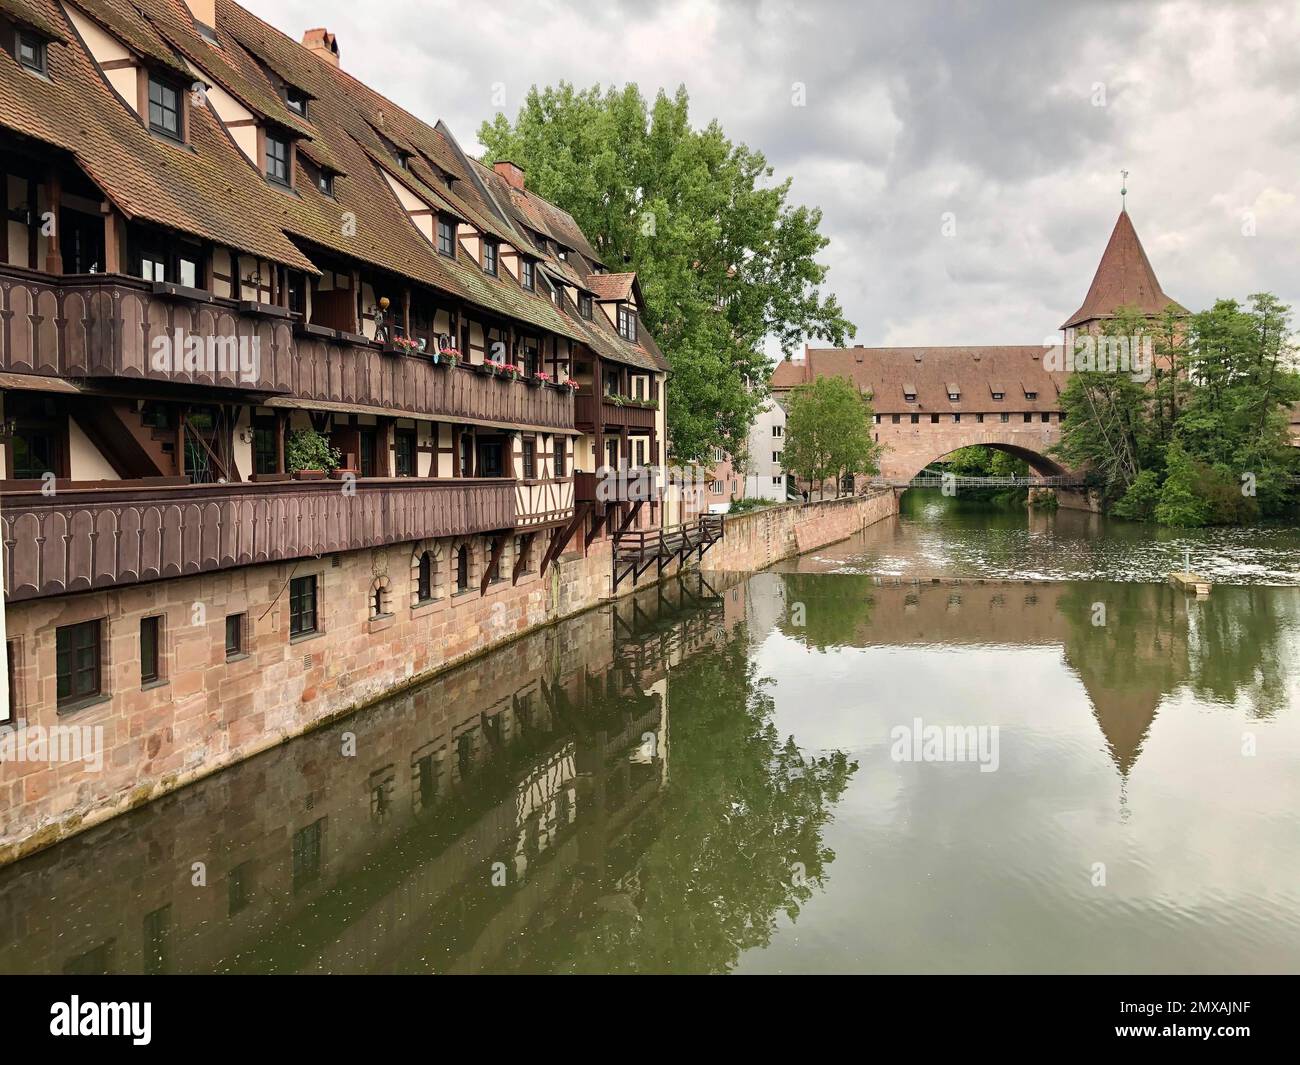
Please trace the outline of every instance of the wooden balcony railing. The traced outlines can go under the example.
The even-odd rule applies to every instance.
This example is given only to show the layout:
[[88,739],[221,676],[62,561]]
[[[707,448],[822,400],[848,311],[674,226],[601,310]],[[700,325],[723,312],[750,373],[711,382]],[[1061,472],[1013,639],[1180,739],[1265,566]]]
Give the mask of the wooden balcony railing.
[[626,427],[639,429],[651,429],[655,427],[656,411],[654,407],[615,404],[604,396],[599,403],[593,393],[580,391],[575,396],[574,424],[581,430],[598,431],[605,427]]
[[222,485],[162,485],[139,482],[58,489],[51,497],[32,490],[0,491],[0,522],[6,549],[4,583],[6,600],[15,601],[429,538],[506,530],[516,526],[516,481],[505,479],[383,479],[359,479],[348,493],[337,480],[235,483]]
[[660,466],[633,466],[618,470],[608,467],[602,467],[594,472],[574,471],[575,498],[577,502],[657,502],[662,500],[666,485],[665,468]]
[[121,275],[74,275],[57,278],[11,266],[0,267],[0,371],[102,380],[200,385],[295,401],[303,406],[340,407],[541,429],[573,428],[573,393],[553,385],[480,375],[466,366],[435,365],[427,356],[397,354],[339,331],[303,327],[284,309],[226,299],[172,285],[160,286]]

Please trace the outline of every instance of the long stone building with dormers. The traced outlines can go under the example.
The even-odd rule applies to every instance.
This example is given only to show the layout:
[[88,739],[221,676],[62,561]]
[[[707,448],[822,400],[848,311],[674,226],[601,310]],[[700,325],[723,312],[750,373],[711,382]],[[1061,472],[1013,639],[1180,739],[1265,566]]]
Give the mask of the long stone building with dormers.
[[[0,0],[0,516],[3,524],[7,727],[74,724],[103,730],[107,768],[92,776],[63,765],[36,772],[0,763],[0,848],[36,827],[50,836],[235,761],[505,639],[635,585],[614,581],[617,539],[674,523],[672,499],[598,499],[598,468],[660,469],[666,458],[666,360],[644,326],[637,277],[611,269],[569,214],[529,191],[526,173],[509,161],[487,166],[467,155],[445,124],[428,125],[346,73],[338,39],[319,28],[294,41],[229,0]],[[689,550],[674,551],[653,574],[681,564]]]

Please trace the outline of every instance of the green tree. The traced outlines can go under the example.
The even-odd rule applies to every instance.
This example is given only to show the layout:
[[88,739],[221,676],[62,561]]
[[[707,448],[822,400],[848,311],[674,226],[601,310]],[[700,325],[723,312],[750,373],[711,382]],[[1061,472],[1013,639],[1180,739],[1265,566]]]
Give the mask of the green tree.
[[[1098,358],[1091,366],[1082,361],[1084,352],[1075,352],[1076,367],[1060,397],[1063,416],[1060,443],[1052,450],[1071,467],[1092,469],[1096,473],[1107,502],[1122,497],[1146,467],[1160,463],[1160,450],[1153,438],[1151,412],[1154,392],[1128,368],[1111,367]],[[1092,338],[1101,352],[1110,343],[1153,336],[1152,325],[1134,308],[1122,308],[1104,326],[1099,337]]]
[[[1194,385],[1176,424],[1185,449],[1197,460],[1216,471],[1206,483],[1218,485],[1221,498],[1224,483],[1252,502],[1243,512],[1277,513],[1286,504],[1289,494],[1289,477],[1295,468],[1295,452],[1289,441],[1289,408],[1300,400],[1300,376],[1292,369],[1295,349],[1290,339],[1290,308],[1267,293],[1251,295],[1246,309],[1233,300],[1218,300],[1213,307],[1192,317],[1188,366]],[[1242,520],[1241,506],[1217,506],[1214,520]]]
[[832,476],[838,479],[845,474],[877,472],[881,447],[872,438],[872,409],[868,400],[847,380],[837,377],[822,377],[792,390],[788,399],[784,454],[785,465],[796,477],[820,486],[824,496],[824,481]]
[[728,140],[716,120],[700,130],[691,126],[685,87],[670,97],[661,90],[650,106],[636,85],[580,90],[562,81],[559,86],[530,91],[513,124],[502,114],[478,131],[488,160],[511,159],[526,170],[530,188],[570,212],[588,235],[610,270],[636,270],[646,302],[646,323],[668,357],[674,376],[668,419],[674,462],[704,462],[715,446],[738,455],[764,397],[771,365],[763,350],[770,336],[787,355],[807,336],[822,337],[841,347],[855,332],[833,294],[822,294],[827,268],[815,259],[828,242],[819,231],[821,211],[789,204],[790,179],[771,184],[772,170],[762,153]]
[[1169,448],[1166,461],[1167,475],[1161,490],[1159,500],[1154,509],[1154,515],[1159,523],[1180,527],[1195,527],[1207,524],[1210,518],[1210,506],[1200,493],[1198,473],[1194,461],[1183,448],[1181,440],[1176,437]]

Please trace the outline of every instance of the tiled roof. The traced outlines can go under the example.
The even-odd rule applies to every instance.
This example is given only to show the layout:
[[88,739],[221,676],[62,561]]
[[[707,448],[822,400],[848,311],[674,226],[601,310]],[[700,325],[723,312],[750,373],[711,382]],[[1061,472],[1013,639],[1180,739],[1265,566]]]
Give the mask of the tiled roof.
[[1122,209],[1082,306],[1061,327],[1070,328],[1091,320],[1109,318],[1122,306],[1131,306],[1148,315],[1158,315],[1171,305],[1177,313],[1186,314],[1187,310],[1163,292],[1127,211]]
[[27,0],[0,0],[0,13],[8,17],[17,24],[36,30],[48,38],[61,43],[67,43],[68,37],[66,29],[61,20],[57,21],[51,19],[38,7]]
[[[809,349],[803,362],[783,361],[777,366],[770,383],[775,392],[783,392],[818,377],[837,376],[847,379],[871,397],[875,413],[989,411],[1001,408],[991,404],[1004,403],[1010,412],[1058,410],[1058,396],[1068,374],[1044,369],[1042,345],[1017,346]],[[1004,401],[993,401],[992,392],[1004,392]],[[903,399],[908,389],[916,396],[914,403]],[[960,398],[954,402],[947,397],[954,387]]]
[[[104,80],[69,22],[51,0],[23,0],[32,9],[52,24],[62,25],[69,44],[52,44],[47,51],[49,79],[35,77],[18,67],[8,50],[0,50],[0,126],[66,151],[127,217],[142,218],[315,273],[315,268],[289,240],[266,208],[273,197],[266,183],[240,154],[209,108],[191,108],[190,147],[174,145],[150,134]],[[133,14],[134,21],[107,7],[104,22],[131,26],[128,43],[149,55],[166,49],[160,38],[144,43],[150,26]]]
[[[544,270],[560,281],[594,295],[598,278],[612,276],[593,273],[590,256],[578,248],[579,254],[565,260],[558,259],[548,250],[539,247],[531,234],[540,233],[555,239],[548,228],[554,216],[562,215],[576,231],[576,225],[570,216],[529,191],[513,187],[491,168],[477,161],[472,161],[474,173],[488,191],[493,201],[519,236],[542,261]],[[637,341],[633,343],[620,336],[600,310],[594,310],[591,320],[567,313],[570,321],[585,332],[587,345],[603,357],[643,369],[665,371],[669,369],[667,361],[643,324],[639,324]],[[627,298],[634,294],[634,285],[628,283],[628,293]],[[616,275],[634,279],[634,274]]]
[[[65,42],[50,45],[50,79],[32,77],[0,50],[0,127],[65,150],[128,218],[152,222],[313,273],[318,269],[309,257],[332,251],[541,328],[574,338],[623,361],[663,366],[662,356],[648,337],[634,346],[610,331],[557,307],[544,291],[528,292],[505,273],[491,277],[472,261],[442,257],[406,214],[389,183],[389,177],[432,206],[533,255],[540,252],[513,219],[517,199],[554,239],[595,261],[596,254],[568,214],[530,193],[522,193],[502,212],[483,194],[472,163],[443,125],[430,126],[229,0],[216,0],[215,44],[197,30],[184,0],[74,0],[77,7],[150,65],[167,67],[187,86],[198,79],[218,86],[259,118],[293,131],[302,157],[336,172],[332,198],[304,179],[291,194],[270,185],[238,147],[211,107],[191,106],[187,146],[174,145],[154,136],[109,85],[55,0],[0,0],[0,11]],[[573,287],[586,287],[587,263],[566,263],[547,256],[546,267]],[[310,97],[306,117],[294,114],[283,101],[281,81]],[[392,156],[393,145],[409,155],[404,168]]]
[[589,279],[589,283],[598,300],[606,301],[619,301],[631,299],[636,275],[632,273],[607,274],[593,274]]

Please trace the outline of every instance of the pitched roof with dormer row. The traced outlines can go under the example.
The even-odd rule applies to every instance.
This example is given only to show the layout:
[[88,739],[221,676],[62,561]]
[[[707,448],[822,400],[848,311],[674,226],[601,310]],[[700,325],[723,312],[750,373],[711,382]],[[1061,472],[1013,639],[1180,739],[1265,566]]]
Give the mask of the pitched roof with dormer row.
[[779,394],[817,378],[835,376],[848,380],[871,399],[874,411],[881,414],[985,412],[1001,410],[1024,412],[1059,410],[1059,395],[1068,375],[1044,367],[1045,347],[1030,345],[1026,346],[917,347],[825,349],[807,349],[803,361],[788,360],[779,363],[771,379],[772,390]]
[[[485,193],[476,169],[444,125],[429,125],[229,0],[215,0],[215,27],[200,29],[184,0],[0,0],[0,14],[49,37],[47,78],[33,75],[0,49],[0,128],[64,151],[126,218],[155,224],[314,274],[321,254],[335,253],[476,304],[482,308],[608,350],[614,358],[663,370],[663,357],[648,336],[634,344],[556,304],[541,284],[529,292],[504,270],[492,277],[474,262],[440,256],[398,200],[394,184],[431,207],[535,257],[566,283],[586,289],[587,272],[600,266],[597,254],[570,215],[530,192],[520,192],[516,209],[527,213],[536,228],[587,259],[573,269],[539,251]],[[70,12],[111,36],[143,65],[172,79],[181,90],[214,86],[239,103],[257,122],[283,132],[295,142],[299,156],[334,174],[332,196],[304,178],[291,191],[270,184],[217,114],[196,91],[183,145],[155,136],[96,63]],[[289,109],[284,95],[289,86],[309,100],[305,115]]]

